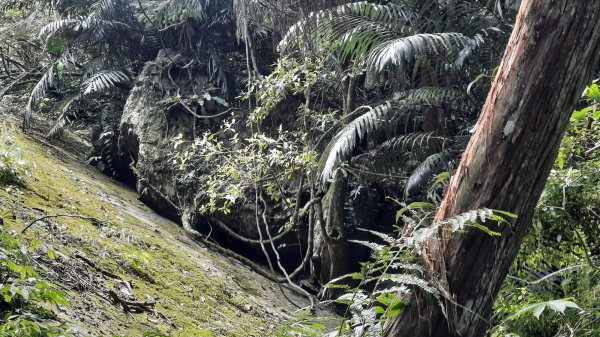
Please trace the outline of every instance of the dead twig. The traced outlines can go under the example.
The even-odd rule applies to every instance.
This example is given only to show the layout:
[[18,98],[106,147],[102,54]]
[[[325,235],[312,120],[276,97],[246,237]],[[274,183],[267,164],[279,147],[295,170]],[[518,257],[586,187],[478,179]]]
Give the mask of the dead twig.
[[120,277],[117,275],[111,272],[105,270],[100,267],[95,263],[86,257],[79,253],[77,253],[73,256],[81,260],[94,269],[99,272],[103,275],[117,280],[121,280],[122,281]]
[[51,218],[65,217],[66,218],[76,218],[93,221],[94,223],[99,224],[104,223],[108,223],[111,221],[99,219],[98,218],[80,215],[66,214],[56,214],[54,215],[47,215],[36,219],[31,222],[25,227],[21,230],[21,234],[23,234],[31,227],[36,223],[43,220]]
[[118,295],[114,290],[108,290],[107,294],[110,298],[115,304],[121,304],[124,310],[130,312],[146,312],[155,313],[154,308],[155,302],[151,301],[140,302],[127,300],[120,297]]

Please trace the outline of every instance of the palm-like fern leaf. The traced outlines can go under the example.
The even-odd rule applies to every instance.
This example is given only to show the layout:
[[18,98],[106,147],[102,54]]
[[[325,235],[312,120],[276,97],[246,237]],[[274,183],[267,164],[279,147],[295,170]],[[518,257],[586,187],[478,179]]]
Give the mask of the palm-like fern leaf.
[[67,122],[69,122],[67,117],[67,113],[72,103],[76,100],[80,98],[79,94],[66,99],[59,103],[58,108],[61,112],[61,113],[47,134],[47,137],[54,137],[58,135],[64,128]]
[[55,33],[61,29],[67,27],[72,28],[80,24],[83,20],[70,18],[66,18],[64,19],[60,19],[49,23],[42,27],[38,35],[40,37],[44,37],[49,38]]
[[372,109],[368,112],[357,118],[351,122],[338,133],[329,144],[320,158],[319,165],[322,169],[322,180],[324,184],[333,177],[334,172],[340,161],[344,160],[349,156],[359,143],[359,142],[367,137],[367,135],[390,119],[393,112],[392,104],[389,101]]
[[369,69],[377,72],[381,72],[391,65],[397,66],[401,66],[420,57],[424,57],[432,54],[436,54],[450,50],[461,50],[474,40],[460,33],[423,33],[399,38],[381,43],[376,47],[367,55],[366,62]]
[[435,149],[438,151],[444,150],[452,141],[452,139],[438,135],[436,132],[416,132],[397,136],[385,142],[379,147],[378,152],[396,152],[394,153],[410,151],[428,152],[427,149]]
[[214,0],[170,0],[164,2],[158,9],[154,17],[157,22],[158,26],[162,29],[182,23],[189,18],[196,18],[200,20],[206,19],[209,15],[209,9]]
[[386,141],[377,147],[367,153],[357,156],[352,165],[356,167],[354,172],[362,178],[379,181],[384,177],[391,182],[396,181],[400,181],[404,182],[407,174],[405,169],[408,163],[427,157],[432,154],[437,153],[445,149],[454,143],[453,139],[441,136],[433,132],[412,132],[414,133],[403,134]]
[[432,179],[434,175],[449,169],[449,162],[454,159],[460,154],[460,150],[454,148],[450,148],[427,157],[413,172],[406,183],[405,192],[405,196],[411,196],[416,194],[421,191],[426,184]]
[[83,93],[85,95],[95,92],[105,90],[114,86],[115,84],[129,81],[129,77],[122,72],[114,70],[105,70],[97,73],[93,75],[82,83]]
[[[393,103],[388,102],[373,109],[350,123],[334,136],[322,155],[319,162],[319,166],[322,170],[322,178],[324,183],[333,177],[333,173],[340,162],[347,159],[362,140],[385,130],[387,139],[399,133],[415,132],[417,127],[410,127],[411,121],[415,122],[419,119],[407,112],[420,110],[426,106],[440,106],[447,104],[456,109],[469,111],[473,109],[473,105],[465,94],[454,89],[434,87],[425,87],[409,91],[401,100]],[[389,146],[420,142],[438,140],[444,142],[448,139],[430,134],[412,134],[395,140],[395,142],[390,142],[383,150],[393,150]],[[437,150],[443,150],[443,145]],[[393,153],[396,157],[398,153]]]
[[23,123],[23,128],[27,128],[31,122],[33,103],[34,104],[41,98],[46,94],[47,90],[56,84],[56,80],[54,66],[53,64],[42,77],[35,86],[31,92],[30,97],[26,106]]
[[461,91],[449,88],[441,87],[423,87],[408,91],[405,100],[405,104],[422,105],[426,105],[436,107],[440,107],[444,105],[449,105],[452,109],[469,112],[475,108],[475,106],[468,95]]
[[280,49],[285,52],[297,47],[297,42],[307,38],[316,38],[324,45],[338,44],[342,60],[351,55],[353,59],[359,59],[371,48],[382,42],[396,37],[400,34],[411,34],[415,32],[411,23],[418,20],[420,16],[405,5],[396,3],[378,4],[365,1],[361,1],[342,5],[333,8],[311,13],[307,18],[298,22],[289,29],[279,45]]

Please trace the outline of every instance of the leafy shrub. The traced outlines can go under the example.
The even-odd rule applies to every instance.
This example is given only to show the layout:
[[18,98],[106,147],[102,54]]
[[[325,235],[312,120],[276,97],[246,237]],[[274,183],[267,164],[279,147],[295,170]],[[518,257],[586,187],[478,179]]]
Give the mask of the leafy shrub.
[[[56,256],[52,251],[44,247],[39,240],[25,240],[13,232],[7,230],[4,226],[0,226],[0,335],[15,337],[41,337],[66,336],[65,326],[56,320],[53,312],[43,307],[42,304],[46,304],[67,306],[68,302],[65,298],[65,294],[54,285],[46,281],[39,275],[38,270],[31,265],[31,253],[40,250],[45,250],[49,257]],[[4,221],[12,217],[8,212],[2,212],[0,216]]]

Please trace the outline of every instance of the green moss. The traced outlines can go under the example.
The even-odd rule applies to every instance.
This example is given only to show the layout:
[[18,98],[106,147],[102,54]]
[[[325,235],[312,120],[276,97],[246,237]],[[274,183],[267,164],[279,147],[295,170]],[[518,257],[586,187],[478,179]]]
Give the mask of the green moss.
[[[32,177],[25,188],[4,188],[0,190],[0,207],[7,208],[17,215],[14,227],[18,230],[37,217],[55,214],[77,214],[109,221],[108,223],[96,224],[78,218],[58,218],[34,225],[26,234],[31,237],[39,237],[53,246],[54,250],[71,257],[76,252],[83,253],[103,269],[133,283],[133,296],[140,301],[155,300],[156,310],[164,316],[158,318],[146,313],[125,313],[120,306],[111,304],[104,295],[90,292],[84,293],[68,292],[72,308],[67,310],[64,319],[72,326],[90,335],[115,335],[140,336],[147,331],[162,331],[174,336],[268,336],[275,334],[269,327],[275,323],[275,319],[259,306],[249,301],[250,296],[256,296],[261,288],[267,288],[270,283],[255,276],[249,277],[247,269],[235,264],[221,261],[212,253],[200,250],[183,235],[180,227],[152,213],[138,201],[135,192],[86,167],[67,160],[54,150],[44,148],[25,135],[15,132],[15,142],[22,149],[25,160],[31,163]],[[50,234],[47,227],[49,223],[55,224],[60,238]],[[242,288],[231,275],[243,275],[237,279],[244,281]],[[117,287],[115,280],[105,280],[105,285]],[[252,283],[263,282],[255,285],[256,289],[251,289]]]

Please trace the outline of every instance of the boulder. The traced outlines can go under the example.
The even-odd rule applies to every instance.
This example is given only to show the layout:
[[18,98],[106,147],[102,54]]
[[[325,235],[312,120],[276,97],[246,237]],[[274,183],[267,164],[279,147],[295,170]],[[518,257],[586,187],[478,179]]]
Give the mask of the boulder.
[[119,129],[119,154],[124,161],[131,162],[137,179],[136,186],[142,200],[158,212],[171,218],[177,218],[181,207],[176,201],[179,195],[174,175],[173,165],[169,155],[173,148],[171,141],[176,135],[181,134],[190,139],[193,131],[193,118],[191,114],[176,110],[169,112],[161,102],[170,94],[174,94],[177,90],[174,83],[164,80],[162,70],[169,67],[173,52],[166,50],[161,50],[155,60],[146,64],[137,79],[124,107]]

